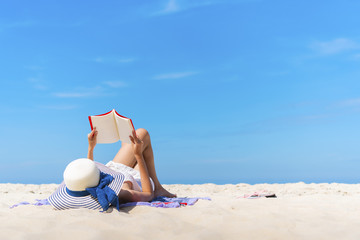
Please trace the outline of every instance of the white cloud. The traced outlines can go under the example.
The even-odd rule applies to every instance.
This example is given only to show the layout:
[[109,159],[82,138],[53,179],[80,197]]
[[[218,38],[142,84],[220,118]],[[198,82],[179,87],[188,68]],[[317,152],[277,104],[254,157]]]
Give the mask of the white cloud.
[[93,95],[93,93],[87,92],[57,92],[59,93],[54,93],[53,95],[60,98],[80,98],[89,97]]
[[43,105],[45,106],[41,106],[39,107],[43,109],[56,110],[72,110],[78,108],[78,106],[74,105]]
[[194,8],[205,6],[222,3],[226,0],[218,1],[220,0],[182,0],[180,5],[178,0],[168,0],[166,4],[163,8],[163,9],[151,15],[155,16],[158,15],[163,15],[175,13],[182,11],[183,11]]
[[103,88],[99,87],[94,87],[96,88],[88,89],[81,89],[74,91],[63,92],[59,92],[53,93],[53,96],[60,98],[83,98],[94,97],[103,96],[104,94]]
[[121,81],[107,81],[103,82],[104,84],[110,87],[114,88],[118,88],[127,86],[127,84],[125,82]]
[[338,38],[330,41],[318,42],[314,42],[310,47],[321,54],[328,55],[335,54],[350,50],[359,49],[360,45],[356,42],[350,39],[344,38]]
[[359,54],[354,54],[352,57],[353,60],[360,60],[360,54],[358,53]]
[[116,60],[120,63],[128,63],[136,61],[135,60],[135,58],[124,58]]
[[100,63],[104,62],[104,59],[101,57],[96,57],[98,58],[94,58],[93,61],[96,62]]
[[164,10],[161,12],[165,13],[169,13],[176,12],[180,10],[179,6],[176,1],[177,0],[169,0],[169,1],[166,6]]
[[28,20],[29,21],[23,21],[8,23],[0,23],[0,31],[4,30],[17,28],[30,27],[35,25],[36,23],[36,22]]
[[154,76],[153,79],[159,80],[168,79],[176,79],[183,78],[198,74],[198,72],[177,72],[179,73],[174,73],[162,74]]
[[354,99],[349,99],[341,101],[336,105],[343,106],[360,106],[360,98],[352,98]]
[[109,63],[113,64],[120,63],[120,64],[125,63],[130,63],[135,61],[137,59],[133,58],[125,58],[109,57],[97,57],[91,60],[98,63]]
[[72,90],[67,91],[55,92],[52,93],[53,96],[59,98],[84,98],[99,97],[110,96],[114,94],[111,90],[111,89],[116,88],[126,87],[127,85],[125,82],[121,81],[104,81],[99,85],[92,88],[89,88],[79,87]]
[[153,16],[160,15],[164,15],[174,13],[180,11],[181,9],[176,0],[169,0],[166,4],[161,10],[156,12],[151,15]]
[[28,65],[23,67],[25,68],[25,69],[33,71],[39,71],[45,69],[43,67],[35,65]]
[[40,90],[47,90],[48,88],[42,79],[34,77],[32,77],[27,79],[29,83],[30,82],[32,84],[33,88]]

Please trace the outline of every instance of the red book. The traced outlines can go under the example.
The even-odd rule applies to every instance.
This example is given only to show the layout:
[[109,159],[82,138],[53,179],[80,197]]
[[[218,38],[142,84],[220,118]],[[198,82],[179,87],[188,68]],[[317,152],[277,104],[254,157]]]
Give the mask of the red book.
[[113,108],[113,110],[104,114],[92,116],[89,116],[90,125],[92,131],[95,126],[98,132],[97,139],[97,143],[114,143],[120,140],[121,141],[127,143],[132,143],[129,137],[135,129],[133,125],[132,120],[119,114]]

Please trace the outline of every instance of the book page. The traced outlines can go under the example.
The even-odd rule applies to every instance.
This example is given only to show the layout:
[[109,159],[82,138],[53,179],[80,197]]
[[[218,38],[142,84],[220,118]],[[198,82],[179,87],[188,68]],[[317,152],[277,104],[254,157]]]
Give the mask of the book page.
[[91,120],[92,126],[96,128],[98,132],[97,139],[97,143],[113,143],[119,141],[119,136],[117,130],[116,123],[114,119],[114,110],[104,115],[92,116],[90,116]]
[[134,130],[133,125],[131,121],[131,119],[124,117],[120,115],[115,111],[115,115],[114,113],[115,119],[117,124],[118,132],[119,137],[122,142],[129,143],[131,144],[131,141],[129,137],[131,135],[132,137],[132,131]]

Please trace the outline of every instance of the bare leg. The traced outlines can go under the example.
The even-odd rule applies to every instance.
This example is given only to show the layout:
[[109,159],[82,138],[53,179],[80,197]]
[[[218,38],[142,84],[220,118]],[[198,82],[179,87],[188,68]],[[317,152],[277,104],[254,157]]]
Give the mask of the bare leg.
[[[169,192],[165,189],[163,187],[160,183],[157,177],[154,160],[154,156],[149,133],[144,129],[137,129],[136,132],[137,136],[144,142],[143,156],[150,176],[154,182],[155,188],[154,197],[161,196],[172,197],[176,197],[176,195]],[[120,163],[136,169],[137,165],[137,162],[134,155],[132,147],[130,144],[122,143],[122,146],[112,161]]]

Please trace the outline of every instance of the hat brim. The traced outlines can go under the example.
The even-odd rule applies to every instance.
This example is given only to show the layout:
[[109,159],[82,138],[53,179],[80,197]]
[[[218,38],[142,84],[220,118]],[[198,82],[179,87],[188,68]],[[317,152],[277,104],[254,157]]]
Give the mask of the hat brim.
[[[62,182],[55,192],[47,198],[49,202],[56,210],[72,209],[81,208],[86,208],[96,210],[102,210],[101,206],[97,199],[90,195],[79,197],[75,197],[68,194],[66,190],[66,186],[64,182]],[[120,191],[126,177],[121,173],[112,170],[107,167],[101,163],[95,162],[96,166],[98,167],[100,171],[110,175],[114,177],[113,181],[109,185],[110,188],[119,196]]]

